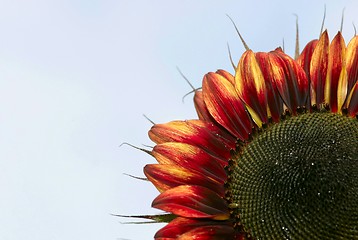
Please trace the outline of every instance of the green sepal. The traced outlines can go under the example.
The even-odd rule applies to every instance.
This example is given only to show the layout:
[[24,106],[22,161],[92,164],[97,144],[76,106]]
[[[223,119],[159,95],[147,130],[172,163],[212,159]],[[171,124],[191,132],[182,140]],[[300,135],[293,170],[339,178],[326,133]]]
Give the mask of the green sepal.
[[138,224],[157,223],[168,223],[175,219],[177,216],[173,214],[160,214],[156,215],[112,215],[114,216],[126,218],[137,218],[150,220],[151,221],[141,222],[128,222],[125,224]]

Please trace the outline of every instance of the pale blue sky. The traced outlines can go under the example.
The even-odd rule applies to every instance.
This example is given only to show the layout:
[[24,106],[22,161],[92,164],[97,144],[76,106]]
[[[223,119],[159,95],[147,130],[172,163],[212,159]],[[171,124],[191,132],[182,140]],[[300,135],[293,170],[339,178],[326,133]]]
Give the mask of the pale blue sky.
[[0,0],[0,210],[0,240],[32,239],[43,240],[150,239],[162,225],[137,225],[119,224],[127,220],[114,217],[109,214],[151,214],[160,212],[150,208],[151,201],[158,193],[151,184],[126,177],[123,173],[143,176],[142,169],[145,164],[155,162],[150,156],[126,146],[118,147],[123,141],[139,146],[151,143],[147,136],[147,132],[151,125],[141,114],[145,114],[154,121],[160,123],[176,119],[192,119],[196,116],[189,96],[183,105],[181,97],[191,90],[175,69],[177,65],[195,86],[199,87],[204,73],[222,68],[232,71],[228,56],[226,43],[230,44],[235,62],[240,58],[243,48],[226,14],[230,15],[238,25],[249,46],[255,51],[269,51],[279,46],[285,38],[286,53],[293,54],[295,33],[295,13],[299,16],[301,46],[311,39],[318,37],[325,3],[327,7],[326,25],[331,37],[339,30],[342,11],[345,7],[345,23],[343,31],[347,43],[354,32],[352,22],[358,23],[358,2],[352,1],[277,1],[219,1],[197,0],[148,1],[72,0],[63,1],[47,0]]

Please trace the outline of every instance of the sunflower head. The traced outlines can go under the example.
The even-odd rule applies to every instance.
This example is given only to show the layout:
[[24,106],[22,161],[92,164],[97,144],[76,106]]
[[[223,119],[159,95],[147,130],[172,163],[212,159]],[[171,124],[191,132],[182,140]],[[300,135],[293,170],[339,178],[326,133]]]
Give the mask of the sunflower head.
[[183,121],[174,121],[164,124],[155,124],[149,132],[149,136],[156,144],[151,153],[159,163],[145,166],[144,173],[161,194],[153,200],[152,206],[170,214],[170,222],[156,233],[155,239],[172,239],[358,239],[358,124],[358,36],[354,36],[347,46],[339,31],[330,43],[327,32],[323,32],[319,39],[309,42],[297,59],[291,58],[279,48],[273,51],[253,53],[250,49],[243,53],[233,75],[223,70],[208,73],[203,77],[202,90],[195,91],[194,102],[199,119]]

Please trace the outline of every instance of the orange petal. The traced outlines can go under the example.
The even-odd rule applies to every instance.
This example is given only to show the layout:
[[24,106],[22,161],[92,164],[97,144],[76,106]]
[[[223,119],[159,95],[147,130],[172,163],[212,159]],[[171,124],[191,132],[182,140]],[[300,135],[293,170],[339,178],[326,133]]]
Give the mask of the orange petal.
[[152,155],[156,158],[159,163],[164,164],[173,164],[187,168],[195,170],[222,183],[223,184],[226,180],[227,176],[225,171],[223,167],[219,164],[220,159],[217,159],[200,148],[195,146],[183,143],[173,142],[168,142],[162,144],[156,145],[152,151]]
[[308,82],[306,75],[304,71],[297,63],[297,62],[287,55],[280,50],[275,50],[269,54],[274,79],[278,90],[282,99],[289,110],[294,114],[295,114],[298,107],[304,107],[307,105],[308,89],[309,89]]
[[197,146],[203,149],[209,153],[216,156],[221,159],[222,159],[223,163],[227,164],[227,160],[231,157],[230,150],[235,149],[235,139],[231,135],[216,127],[213,123],[200,121],[201,120],[190,120],[188,121],[174,121],[164,124],[155,124],[149,132],[149,136],[152,140],[158,144],[166,142],[179,142],[186,143]]
[[324,93],[326,81],[328,63],[329,41],[327,31],[324,31],[321,36],[313,52],[310,67],[311,91],[311,104],[318,106],[324,102]]
[[224,184],[213,179],[194,170],[188,168],[180,167],[176,165],[170,164],[149,164],[144,167],[144,172],[147,177],[160,192],[182,185],[196,185],[206,187],[212,190],[221,196],[225,196],[224,188]]
[[229,80],[229,82],[233,85],[235,85],[235,79],[233,75],[228,72],[224,70],[219,69],[219,70],[216,71],[216,73],[222,76],[228,80]]
[[348,85],[347,92],[349,93],[357,81],[358,77],[358,36],[354,36],[351,40],[348,45],[346,51],[346,61],[347,77]]
[[182,185],[177,187],[170,189],[162,193],[157,197],[153,200],[152,207],[160,209],[164,211],[172,213],[179,216],[191,218],[206,218],[218,220],[227,220],[230,216],[226,201],[217,194],[211,190],[207,188],[199,186],[191,185]]
[[264,77],[265,81],[266,94],[268,105],[268,111],[267,109],[268,114],[272,119],[275,123],[280,121],[281,114],[283,113],[283,102],[280,96],[275,83],[273,73],[269,59],[269,53],[260,52],[255,54],[257,60]]
[[246,140],[249,136],[252,130],[252,124],[243,104],[239,98],[234,87],[229,80],[222,76],[218,74],[214,73],[209,73],[204,76],[203,83],[203,88],[204,100],[208,110],[213,118],[220,124],[230,132],[234,136],[242,140]]
[[255,56],[255,54],[251,50],[247,50],[242,56],[239,62],[238,67],[236,71],[235,80],[236,88],[240,97],[244,102],[248,109],[255,123],[260,127],[262,126],[262,123],[268,123],[267,108],[267,104],[265,84],[265,80]]
[[325,88],[325,102],[328,103],[332,112],[340,112],[347,95],[347,75],[345,63],[345,43],[343,37],[339,31],[330,45],[329,49],[328,62],[327,76]]

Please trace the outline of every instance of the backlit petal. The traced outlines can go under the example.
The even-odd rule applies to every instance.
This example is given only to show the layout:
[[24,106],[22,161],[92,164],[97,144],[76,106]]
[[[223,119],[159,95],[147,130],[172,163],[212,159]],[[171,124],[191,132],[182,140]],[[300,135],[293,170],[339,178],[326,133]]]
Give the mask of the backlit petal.
[[235,80],[236,88],[238,92],[239,96],[244,102],[248,109],[255,123],[260,127],[262,126],[262,123],[268,123],[267,108],[267,104],[265,84],[265,80],[255,56],[255,54],[250,50],[245,52],[242,56],[240,60],[236,71]]
[[203,82],[203,88],[204,100],[209,111],[212,117],[232,134],[236,137],[242,140],[246,140],[249,136],[252,130],[252,124],[243,104],[239,98],[234,87],[231,82],[224,77],[216,73],[209,73],[204,76]]
[[313,52],[312,57],[310,68],[311,92],[311,104],[318,106],[324,102],[324,93],[326,81],[328,62],[329,43],[328,34],[325,30],[322,34]]
[[[179,217],[178,217],[172,221],[161,229],[156,233],[155,238],[156,240],[173,239],[177,239],[184,234],[198,228],[209,226],[214,227],[216,230],[218,227],[222,227],[224,229],[228,229],[226,228],[231,226],[232,230],[227,230],[231,233],[233,229],[232,224],[226,221],[222,221],[218,222],[219,221],[205,220],[198,220]],[[229,237],[225,239],[234,239],[231,237]],[[190,238],[193,239],[197,239],[195,238]],[[216,238],[212,238],[210,239],[214,239]]]
[[196,185],[206,187],[212,190],[221,196],[224,196],[224,185],[216,180],[196,171],[195,170],[171,164],[149,164],[144,167],[144,172],[146,176],[160,192],[182,185]]
[[347,99],[348,113],[349,115],[353,117],[357,115],[358,113],[358,82],[356,82],[356,83],[353,87]]
[[328,62],[327,77],[325,87],[325,102],[328,103],[332,112],[340,112],[343,104],[347,95],[347,75],[345,63],[345,46],[344,39],[339,31],[335,37],[330,45],[329,49]]
[[195,228],[185,233],[176,239],[181,240],[193,240],[191,239],[200,240],[223,240],[234,239],[235,233],[234,228],[231,226],[219,225],[214,225],[210,226],[204,226]]
[[220,129],[211,122],[205,122],[198,120],[189,120],[187,121],[174,121],[164,124],[155,124],[149,132],[149,136],[151,140],[158,144],[166,142],[179,142],[186,143],[197,146],[203,149],[207,152],[213,155],[222,160],[226,164],[231,155],[230,154],[230,150],[235,149],[235,139],[229,134]]
[[228,80],[232,85],[235,85],[235,79],[233,75],[226,71],[221,69],[220,69],[216,71],[216,73],[222,76]]
[[282,99],[287,107],[291,112],[295,114],[298,107],[305,107],[308,95],[308,88],[309,90],[308,81],[306,75],[303,69],[290,57],[284,53],[279,49],[278,49],[270,53],[270,60],[273,74],[276,85]]
[[274,76],[269,58],[269,53],[260,52],[255,54],[258,63],[263,74],[265,80],[265,84],[268,108],[267,113],[268,111],[268,116],[270,116],[274,122],[279,122],[280,120],[281,115],[283,112],[283,102],[280,96],[274,80]]
[[160,209],[164,211],[172,213],[179,216],[191,218],[208,218],[218,220],[224,220],[228,219],[230,215],[228,209],[227,202],[216,193],[209,189],[204,187],[192,185],[182,185],[177,187],[170,189],[162,193],[156,198],[153,200],[152,207]]
[[317,45],[318,41],[317,39],[310,41],[305,47],[299,56],[297,60],[297,62],[303,69],[306,73],[307,77],[309,80],[310,82],[310,76],[311,62],[313,54],[314,51]]
[[202,91],[200,90],[196,90],[194,96],[194,105],[198,116],[200,120],[208,121],[212,121],[213,118],[211,116],[205,104]]
[[346,50],[346,61],[347,77],[348,85],[347,92],[349,93],[357,81],[358,77],[358,36],[354,36],[349,43]]
[[[311,67],[311,62],[314,50],[317,45],[318,41],[317,39],[310,41],[305,47],[302,52],[299,56],[297,60],[297,62],[302,68],[305,71],[308,82],[309,82],[310,90],[311,91],[311,79],[310,75]],[[306,108],[309,109],[311,108],[312,104],[311,96],[311,92],[310,91],[307,98]]]
[[218,159],[216,159],[211,155],[206,152],[199,147],[183,143],[173,142],[169,142],[161,144],[155,146],[152,152],[153,155],[157,160],[160,164],[173,164],[195,170],[222,183],[224,183],[227,177],[224,168],[218,163]]

